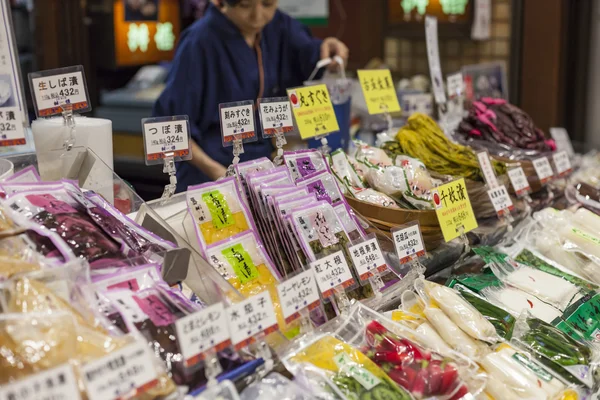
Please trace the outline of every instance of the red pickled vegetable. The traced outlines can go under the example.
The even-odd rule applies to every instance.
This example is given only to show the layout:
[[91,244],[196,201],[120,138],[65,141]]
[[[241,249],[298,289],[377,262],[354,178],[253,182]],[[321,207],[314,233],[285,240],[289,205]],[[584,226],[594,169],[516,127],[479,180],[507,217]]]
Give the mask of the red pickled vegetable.
[[458,400],[469,394],[469,391],[467,387],[463,384],[458,390],[451,398],[450,400]]
[[370,355],[369,353],[369,358],[377,363],[386,362],[391,363],[397,365],[401,365],[407,363],[412,363],[413,359],[410,354],[391,351],[378,351]]
[[405,345],[413,354],[416,361],[425,360],[430,361],[431,359],[431,352],[428,351],[415,344],[407,339],[400,339],[401,343]]
[[445,365],[443,374],[442,376],[441,393],[448,393],[454,386],[455,381],[458,379],[458,372],[456,368],[453,364],[449,363]]
[[390,378],[396,383],[406,389],[410,391],[417,376],[417,371],[409,367],[403,368],[399,367],[391,370],[387,373]]
[[443,375],[443,370],[440,364],[436,363],[432,363],[428,366],[430,374],[428,385],[428,393],[432,395],[439,394],[445,394],[441,392],[442,381]]
[[429,377],[429,371],[427,367],[427,361],[423,361],[421,367],[422,367],[418,372],[416,377],[414,380],[413,385],[410,390],[413,395],[419,398],[423,397],[427,393]]

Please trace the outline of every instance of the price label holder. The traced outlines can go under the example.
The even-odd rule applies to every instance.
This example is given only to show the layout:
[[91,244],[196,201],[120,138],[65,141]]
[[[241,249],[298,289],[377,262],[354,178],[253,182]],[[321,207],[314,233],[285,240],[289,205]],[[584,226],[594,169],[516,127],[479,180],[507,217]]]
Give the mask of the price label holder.
[[205,360],[205,375],[210,385],[216,383],[216,377],[223,371],[217,356],[217,352],[231,346],[231,340],[228,323],[228,317],[223,304],[219,302],[206,308],[178,320],[175,324],[176,332],[181,353],[184,359],[184,365],[187,367],[194,365],[201,360]]
[[391,230],[392,237],[397,255],[401,264],[406,264],[408,263],[424,271],[425,267],[420,263],[419,259],[426,255],[426,251],[420,228],[420,224],[417,220],[408,224],[401,225],[392,229]]
[[547,183],[547,182],[551,181],[554,175],[551,165],[547,157],[543,156],[532,161],[535,170],[542,185]]
[[303,140],[313,138],[320,139],[322,145],[319,150],[324,154],[328,154],[330,150],[326,136],[331,133],[339,131],[339,127],[329,92],[325,84],[319,84],[319,85],[300,87],[287,90],[288,95],[300,135]]
[[464,112],[464,85],[463,76],[461,72],[449,75],[446,78],[447,83],[448,99],[446,112],[442,114],[440,120],[446,134],[451,139],[456,129],[462,120]]
[[351,305],[350,301],[345,291],[356,286],[355,280],[342,250],[333,253],[326,255],[321,253],[317,255],[317,260],[310,263],[310,269],[313,271],[316,278],[318,287],[325,301],[331,301],[338,314],[347,312]]
[[254,118],[254,103],[251,99],[246,101],[223,103],[219,104],[220,123],[222,136],[222,143],[224,147],[228,147],[233,146],[233,163],[228,167],[227,176],[231,176],[235,174],[234,166],[238,164],[240,159],[239,156],[245,152],[242,144],[257,141],[257,136]]
[[554,165],[558,176],[560,177],[564,177],[568,175],[572,172],[572,168],[570,160],[567,151],[557,151],[552,156]]
[[83,66],[80,65],[76,66],[41,71],[28,74],[31,93],[35,111],[38,118],[62,115],[64,123],[68,130],[69,134],[62,147],[69,152],[75,145],[75,135],[76,131],[74,113],[81,113],[88,112],[92,109],[89,97]]
[[526,176],[522,167],[520,166],[516,166],[508,169],[507,173],[512,186],[514,190],[517,197],[525,199],[528,204],[532,204],[532,200],[529,194],[531,193],[531,188],[528,182],[527,176]]
[[287,143],[285,135],[295,131],[296,127],[291,109],[290,100],[286,97],[276,97],[274,98],[264,98],[258,99],[258,105],[259,113],[262,129],[262,138],[271,140],[275,136],[277,152],[274,162],[277,166],[282,164],[283,148]]
[[313,328],[309,313],[321,305],[320,293],[317,284],[316,277],[312,269],[308,269],[291,276],[283,282],[278,285],[277,289],[283,316],[287,324],[300,318],[301,328],[302,333],[309,333]]
[[36,373],[10,383],[3,384],[0,388],[0,399],[7,400],[17,399],[20,400],[29,400],[48,399],[81,400],[78,384],[72,367],[68,362],[59,366]]
[[378,70],[358,70],[357,74],[366,103],[368,111],[370,115],[383,114],[387,122],[387,131],[391,133],[393,123],[390,113],[401,111],[391,74],[388,69],[380,69]]
[[432,196],[436,212],[445,241],[448,242],[459,237],[465,246],[468,254],[469,244],[466,234],[478,226],[470,201],[466,188],[464,177],[457,180],[441,185],[432,190]]
[[266,336],[278,330],[278,325],[271,297],[268,290],[247,298],[240,302],[230,305],[227,309],[231,338],[234,348],[238,351],[248,346],[253,343],[257,343],[257,357],[262,358],[265,362],[265,369],[269,372],[272,368],[273,363],[271,351],[266,341]]
[[480,151],[476,153],[486,183],[488,187],[488,196],[499,218],[506,220],[510,227],[509,230],[512,230],[512,222],[514,222],[511,212],[514,208],[512,201],[505,186],[499,184],[488,153],[487,151]]
[[172,116],[152,118],[145,118],[141,120],[144,143],[145,159],[146,165],[151,165],[164,164],[163,173],[169,174],[169,183],[165,186],[162,197],[163,201],[172,197],[175,192],[177,183],[176,174],[176,162],[192,160],[189,119],[187,115],[181,115],[179,116]]
[[425,26],[426,42],[428,61],[433,92],[435,101],[442,112],[445,113],[447,109],[446,98],[439,53],[438,32],[438,25],[437,18],[427,15],[425,18]]
[[375,234],[370,234],[363,240],[355,241],[347,247],[361,285],[370,283],[376,296],[381,297],[381,291],[384,287],[384,283],[382,279],[382,275],[390,271],[389,267],[384,256],[379,242]]
[[571,140],[566,129],[561,127],[551,127],[549,130],[550,134],[556,145],[556,151],[566,151],[570,158],[574,156],[575,154],[572,144]]
[[85,385],[89,400],[104,400],[137,397],[158,384],[158,380],[154,364],[153,356],[150,352],[145,342],[138,341],[117,351],[95,360],[89,362],[81,367],[81,375]]

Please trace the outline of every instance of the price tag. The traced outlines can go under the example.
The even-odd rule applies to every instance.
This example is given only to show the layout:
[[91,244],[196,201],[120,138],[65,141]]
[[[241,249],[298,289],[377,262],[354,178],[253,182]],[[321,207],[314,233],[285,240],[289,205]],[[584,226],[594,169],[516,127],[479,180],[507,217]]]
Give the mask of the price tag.
[[561,127],[553,127],[549,129],[549,131],[552,138],[555,142],[557,151],[566,151],[570,158],[575,154],[570,138],[566,129]]
[[287,90],[296,122],[302,139],[307,139],[320,136],[339,131],[339,127],[326,84],[319,85],[303,87]]
[[410,115],[417,113],[423,113],[427,115],[432,115],[433,111],[433,98],[431,94],[402,94],[402,107],[405,114]]
[[488,195],[498,215],[501,216],[505,213],[505,210],[513,211],[514,207],[509,195],[504,184],[488,190]]
[[104,400],[134,397],[138,396],[154,386],[158,383],[153,357],[150,353],[145,342],[139,341],[86,364],[81,369],[81,374],[87,390],[88,398],[92,400]]
[[466,233],[474,229],[478,226],[470,201],[466,188],[464,178],[462,178],[437,187],[432,192],[436,212],[445,241],[448,242],[460,236],[461,232]]
[[430,16],[426,16],[425,19],[426,46],[430,73],[434,97],[437,104],[441,104],[446,103],[446,97],[443,82],[441,66],[439,54],[437,18]]
[[210,350],[220,351],[231,345],[230,336],[225,309],[222,303],[217,303],[202,310],[189,315],[176,321],[175,326],[180,349],[186,366],[191,366],[204,359],[205,353]]
[[36,113],[38,117],[47,117],[60,114],[64,111],[62,107],[65,103],[72,107],[73,112],[81,113],[91,111],[91,106],[89,99],[83,66],[80,65],[71,67],[48,70],[28,74],[32,97]]
[[517,196],[521,196],[528,193],[531,189],[526,176],[522,167],[517,167],[511,169],[507,171],[509,178]]
[[272,301],[268,291],[265,291],[256,295],[252,296],[241,302],[231,305],[227,310],[230,328],[231,338],[236,350],[240,350],[253,342],[253,336],[263,332],[266,335],[276,331],[278,327],[277,321]]
[[287,97],[280,97],[276,98],[263,98],[258,100],[260,117],[261,121],[263,138],[270,138],[275,136],[278,130],[284,134],[289,133],[294,131],[294,122],[292,113],[290,103]]
[[387,69],[379,70],[358,70],[357,73],[367,106],[369,114],[376,114],[398,112],[400,111],[400,107],[390,71]]
[[254,104],[252,100],[245,101],[219,104],[220,119],[223,147],[232,146],[234,139],[239,138],[244,143],[257,141],[257,136],[255,131],[254,114]]
[[477,153],[477,157],[483,174],[487,184],[489,188],[494,188],[498,186],[498,182],[493,168],[490,159],[488,151],[482,151]]
[[447,88],[448,94],[450,98],[459,97],[463,96],[464,90],[464,85],[463,76],[461,72],[453,74],[447,76]]
[[349,287],[355,284],[351,271],[341,250],[337,252],[310,263],[311,268],[313,269],[316,277],[318,286],[324,298],[328,298],[334,294],[334,288],[341,285],[345,288]]
[[562,177],[570,173],[572,169],[571,164],[568,153],[565,151],[560,151],[553,154],[553,159],[556,170],[559,176]]
[[551,166],[549,161],[547,157],[541,157],[532,161],[536,173],[542,184],[544,184],[553,178],[554,174]]
[[316,283],[316,279],[311,268],[288,279],[277,286],[278,293],[284,319],[287,324],[301,317],[299,311],[308,308],[309,311],[314,309],[320,305],[319,291]]
[[394,241],[396,252],[402,265],[414,259],[426,255],[419,223],[417,222],[408,226],[401,226],[392,230],[393,241]]
[[175,161],[183,161],[191,159],[189,119],[187,115],[170,117],[148,118],[142,119],[142,128],[144,141],[145,159],[146,165],[161,164],[163,159],[170,157],[174,157]]
[[44,400],[48,399],[55,400],[80,400],[81,398],[76,379],[70,364],[63,364],[63,365],[31,375],[12,383],[4,384],[0,387],[0,400]]
[[366,281],[373,275],[373,271],[384,272],[388,267],[376,238],[373,238],[349,247],[349,250],[354,266],[361,281]]

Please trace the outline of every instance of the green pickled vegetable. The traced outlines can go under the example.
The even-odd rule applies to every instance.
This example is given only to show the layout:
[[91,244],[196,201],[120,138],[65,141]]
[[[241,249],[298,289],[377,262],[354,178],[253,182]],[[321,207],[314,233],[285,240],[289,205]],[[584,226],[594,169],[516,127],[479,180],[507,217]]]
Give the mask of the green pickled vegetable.
[[462,285],[456,285],[455,288],[459,292],[462,297],[481,313],[495,328],[498,335],[506,340],[510,340],[516,320],[510,313],[490,303],[477,295]]

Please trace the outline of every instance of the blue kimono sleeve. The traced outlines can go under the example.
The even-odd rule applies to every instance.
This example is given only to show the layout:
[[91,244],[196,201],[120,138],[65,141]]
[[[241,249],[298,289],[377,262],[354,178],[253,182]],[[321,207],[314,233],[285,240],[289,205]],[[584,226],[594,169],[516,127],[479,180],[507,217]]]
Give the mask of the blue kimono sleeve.
[[201,101],[203,93],[203,84],[202,77],[203,75],[202,48],[194,43],[190,36],[182,37],[166,81],[166,87],[155,103],[152,111],[153,117],[162,116],[185,115],[189,117],[191,136],[197,143],[200,141],[201,135],[198,116],[201,114]]
[[320,58],[320,49],[322,42],[322,40],[312,36],[308,28],[298,21],[291,17],[287,16],[288,21],[287,26],[289,42],[289,46],[297,58],[296,61],[300,68],[301,73],[307,80]]

